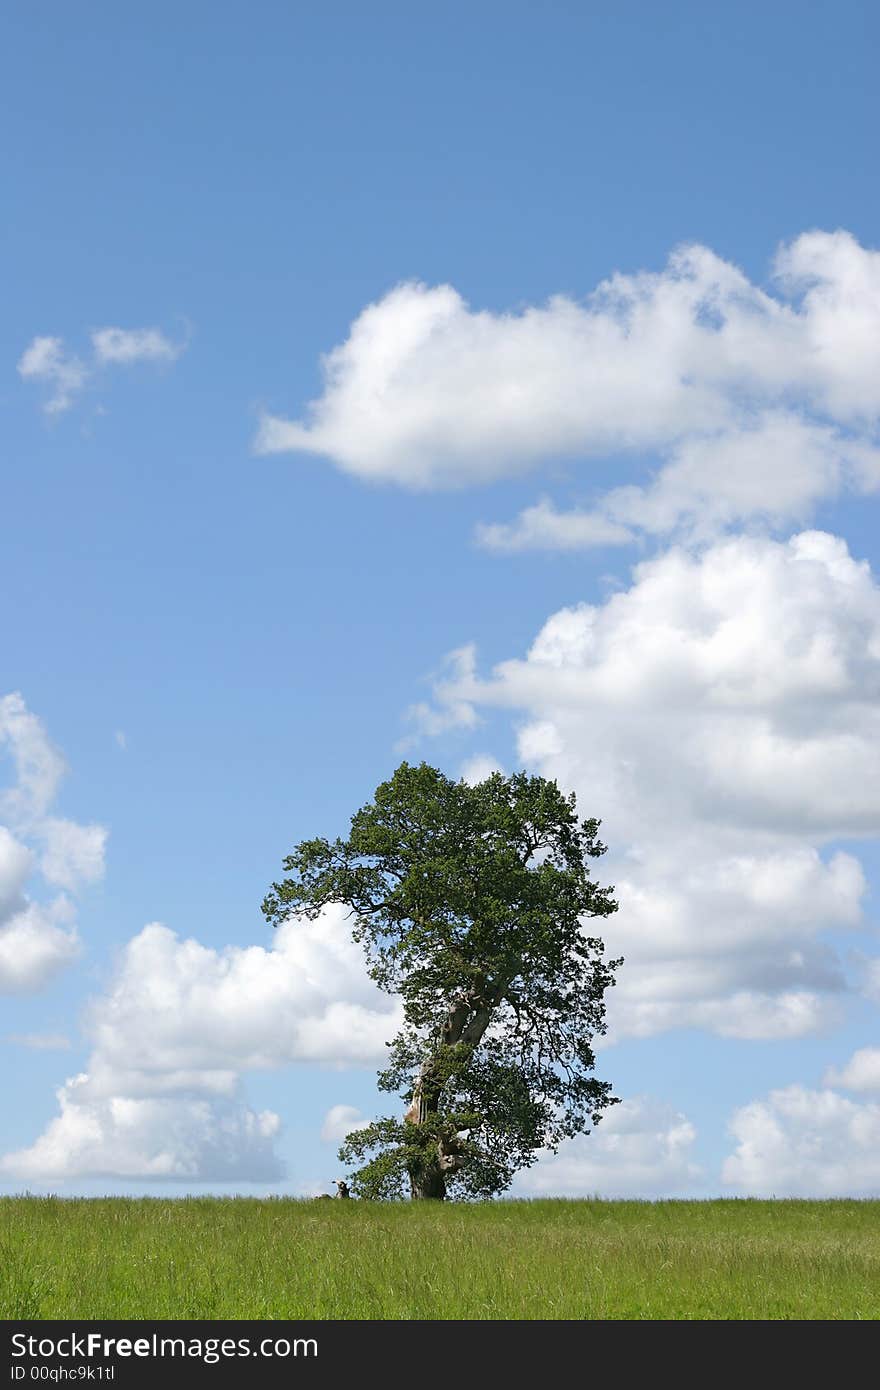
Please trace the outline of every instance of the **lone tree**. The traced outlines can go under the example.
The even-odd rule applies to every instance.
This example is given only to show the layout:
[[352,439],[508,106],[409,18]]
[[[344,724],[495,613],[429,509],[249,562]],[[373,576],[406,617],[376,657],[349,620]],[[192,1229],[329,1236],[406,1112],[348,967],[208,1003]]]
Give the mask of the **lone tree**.
[[315,918],[328,903],[349,905],[355,937],[365,948],[370,976],[384,990],[402,997],[404,1021],[378,1085],[409,1103],[404,1119],[383,1118],[348,1135],[339,1152],[342,1162],[361,1164],[352,1175],[354,1190],[368,1198],[400,1198],[408,1187],[412,1198],[487,1197],[507,1189],[516,1171],[533,1163],[539,1151],[587,1129],[615,1101],[609,1084],[593,1077],[592,1037],[605,1031],[603,997],[621,960],[605,961],[603,941],[586,933],[583,919],[607,916],[616,910],[611,888],[598,887],[589,877],[588,860],[605,853],[594,818],[578,822],[574,795],[565,797],[554,782],[535,776],[494,774],[476,786],[453,781],[425,763],[415,768],[405,762],[352,819],[349,839],[302,841],[284,861],[285,878],[266,896],[262,911],[276,927],[293,913]]

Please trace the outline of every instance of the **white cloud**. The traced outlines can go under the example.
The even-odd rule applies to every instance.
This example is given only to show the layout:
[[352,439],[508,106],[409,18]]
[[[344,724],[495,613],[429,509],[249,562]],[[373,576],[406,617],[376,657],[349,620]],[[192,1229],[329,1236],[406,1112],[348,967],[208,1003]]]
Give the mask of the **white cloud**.
[[627,957],[608,1007],[613,1036],[647,1035],[672,1027],[703,1026],[730,1036],[793,1037],[830,1028],[838,1016],[848,983],[830,933],[859,928],[866,880],[856,857],[833,850],[834,839],[878,834],[880,821],[880,592],[866,565],[853,560],[842,540],[808,531],[784,543],[753,537],[722,541],[696,554],[677,548],[635,568],[632,586],[599,604],[562,609],[547,620],[525,659],[503,661],[487,679],[478,674],[474,650],[436,685],[439,725],[445,708],[503,708],[518,717],[518,754],[526,765],[576,791],[583,814],[599,814],[612,854],[597,867],[602,879],[615,883],[621,911],[602,926],[610,949]]
[[338,1104],[331,1107],[326,1114],[322,1125],[320,1137],[324,1142],[340,1144],[350,1132],[357,1128],[364,1126],[368,1121],[356,1107],[342,1104]]
[[661,1197],[690,1190],[702,1183],[702,1172],[691,1156],[697,1132],[687,1118],[667,1105],[646,1096],[624,1101],[606,1112],[599,1125],[589,1134],[564,1142],[556,1155],[548,1155],[517,1177],[511,1195],[530,1197],[552,1196]]
[[68,410],[95,374],[109,366],[130,366],[141,362],[172,363],[185,351],[186,343],[175,343],[156,328],[124,329],[117,327],[106,327],[91,331],[92,356],[87,363],[66,349],[63,338],[55,336],[36,336],[25,350],[18,362],[18,371],[23,380],[45,384],[52,391],[42,408],[48,414],[58,414]]
[[824,1079],[824,1085],[831,1087],[837,1087],[859,1092],[880,1091],[880,1048],[866,1047],[856,1051],[842,1069],[829,1068]]
[[863,958],[861,961],[862,991],[867,999],[880,1004],[880,958]]
[[784,411],[767,411],[733,429],[685,439],[671,452],[670,460],[648,488],[626,487],[609,491],[602,504],[609,518],[655,534],[667,534],[683,527],[698,540],[721,529],[756,517],[775,525],[806,520],[821,499],[835,495],[845,487],[859,492],[874,490],[880,481],[880,451],[832,429]]
[[400,740],[397,746],[402,752],[413,745],[419,735],[436,736],[453,729],[472,729],[480,722],[477,713],[471,701],[459,699],[455,693],[458,687],[474,678],[476,669],[476,649],[474,644],[468,644],[447,654],[443,664],[443,672],[433,684],[434,695],[438,697],[433,704],[425,701],[414,703],[405,711],[404,720],[414,728],[414,733]]
[[[847,232],[809,232],[779,251],[774,293],[767,293],[704,246],[679,248],[660,273],[615,274],[582,303],[560,296],[518,312],[473,311],[450,285],[402,284],[358,315],[347,339],[323,358],[324,390],[300,421],[266,415],[255,445],[261,452],[312,452],[361,478],[420,488],[476,484],[524,471],[553,456],[579,457],[682,448],[660,494],[685,490],[684,510],[693,510],[687,474],[694,470],[699,490],[730,489],[722,460],[757,418],[768,415],[752,453],[764,458],[792,411],[818,427],[815,458],[804,461],[782,440],[767,472],[778,473],[772,510],[801,511],[817,489],[838,486],[840,466],[828,454],[848,452],[832,427],[865,431],[880,413],[880,254],[864,249]],[[539,513],[510,533],[488,532],[501,545],[522,541],[531,526],[567,539],[610,523],[575,518],[570,525]],[[733,491],[726,504],[736,512],[749,503]],[[719,462],[699,458],[702,440]],[[762,515],[767,499],[752,492]],[[672,496],[663,505],[682,507]]]
[[727,539],[696,556],[678,548],[635,567],[633,585],[599,605],[582,604],[560,610],[546,621],[525,659],[502,661],[489,680],[478,677],[473,650],[436,684],[438,725],[447,706],[502,707],[526,713],[519,750],[530,759],[575,772],[627,839],[649,822],[661,833],[670,813],[689,821],[724,829],[816,834],[819,838],[877,833],[880,824],[880,592],[867,564],[852,559],[842,539],[809,531],[782,543],[752,538]]
[[[880,349],[877,328],[880,305],[880,254],[863,250],[853,237],[842,231],[831,234],[814,231],[801,236],[780,250],[776,260],[776,274],[785,291],[801,297],[798,316],[803,332],[798,344],[799,353],[798,374],[824,397],[829,413],[840,418],[860,419],[876,414]],[[787,364],[779,363],[776,371],[787,372]]]
[[[635,948],[636,965],[633,969],[633,949],[625,959],[630,971],[609,1003],[608,1016],[610,1023],[608,1045],[625,1037],[646,1038],[677,1029],[696,1028],[732,1038],[767,1041],[789,1040],[829,1032],[842,1021],[842,1003],[807,990],[731,990],[730,976],[736,972],[732,960],[721,960],[715,970],[690,977],[690,962],[684,953],[662,974],[653,974],[649,960],[640,959],[638,943]],[[627,950],[626,943],[615,941],[615,949]],[[694,997],[702,986],[709,997]]]
[[89,883],[99,881],[104,875],[104,855],[108,831],[100,825],[80,825],[72,821],[50,818],[43,822],[42,831],[46,846],[40,863],[43,875],[48,882],[74,892],[81,883]]
[[39,718],[29,711],[20,693],[14,692],[0,698],[0,752],[7,751],[13,760],[16,772],[15,784],[0,795],[0,814],[19,821],[30,822],[43,816],[53,802],[66,767],[62,755],[51,743]]
[[115,327],[106,327],[91,332],[91,339],[96,362],[100,364],[129,365],[140,361],[169,362],[175,361],[184,349],[184,345],[175,343],[168,338],[158,328],[126,329]]
[[0,1172],[34,1182],[99,1176],[132,1180],[237,1181],[271,1182],[284,1175],[272,1144],[280,1129],[279,1117],[271,1111],[256,1113],[236,1098],[144,1098],[110,1097],[82,1102],[79,1089],[89,1083],[85,1075],[72,1078],[57,1093],[61,1112],[33,1147],[0,1159]]
[[486,780],[496,772],[503,772],[501,765],[491,754],[476,754],[464,762],[459,771],[460,778],[470,785],[476,785]]
[[61,338],[50,336],[36,336],[19,359],[18,372],[24,380],[44,383],[51,388],[52,393],[42,407],[47,414],[61,414],[71,406],[75,397],[84,388],[89,376],[89,370],[78,358],[67,353]]
[[633,539],[633,531],[598,512],[576,511],[560,512],[549,499],[545,498],[524,510],[513,524],[483,523],[476,528],[476,538],[479,544],[488,550],[510,552],[533,550],[577,550],[600,546],[625,544]]
[[846,980],[837,953],[822,937],[830,929],[859,927],[865,881],[860,865],[851,855],[838,853],[825,860],[814,847],[760,848],[750,854],[724,854],[714,836],[691,837],[678,853],[667,841],[637,862],[622,862],[613,870],[620,913],[608,924],[608,936],[626,960],[620,985],[608,1002],[613,1036],[648,1036],[671,1028],[702,1027],[730,1037],[782,1039],[827,1031],[839,1021]]
[[739,524],[756,520],[775,528],[809,519],[818,503],[848,488],[865,494],[880,487],[880,449],[789,412],[774,411],[726,430],[687,437],[666,452],[667,461],[648,485],[613,488],[590,510],[559,511],[547,500],[524,510],[512,524],[479,525],[475,536],[480,545],[495,551],[568,550],[627,543],[638,533],[665,536],[675,533],[693,542],[704,542]]
[[47,815],[56,797],[65,766],[62,756],[52,745],[40,720],[28,710],[21,695],[15,692],[0,699],[0,751],[9,753],[16,776],[12,785],[0,794],[0,813],[8,823],[0,826],[0,993],[30,993],[42,988],[76,959],[81,949],[71,902],[63,893],[46,903],[32,900],[25,889],[38,868],[45,885],[75,892],[81,884],[98,881],[103,875],[106,829],[97,825],[86,826]]
[[93,1002],[87,1024],[93,1047],[85,1072],[67,1082],[59,1093],[61,1112],[31,1148],[4,1158],[0,1170],[35,1178],[67,1178],[104,1174],[147,1179],[170,1176],[205,1181],[228,1177],[266,1180],[278,1117],[254,1116],[241,1098],[241,1074],[305,1061],[348,1066],[384,1059],[384,1044],[400,1027],[400,1004],[379,992],[367,976],[361,950],[351,941],[351,923],[343,907],[328,907],[316,922],[290,920],[273,934],[269,946],[209,948],[192,939],[182,940],[160,923],[147,926],[127,944],[107,993]]
[[31,901],[0,922],[0,994],[29,994],[41,989],[77,959],[81,949],[79,938],[70,921],[70,905],[62,898],[45,908]]
[[23,889],[33,869],[34,855],[27,847],[15,838],[5,826],[0,825],[0,922],[24,905]]
[[344,908],[328,907],[317,921],[289,921],[273,933],[267,946],[210,948],[193,939],[182,940],[162,924],[147,925],[127,944],[109,994],[94,1005],[91,1028],[97,1047],[90,1066],[92,1087],[104,1087],[105,1072],[112,1088],[123,1071],[145,1093],[178,1088],[178,1077],[207,1074],[223,1086],[236,1072],[305,1060],[342,1064],[374,1061],[384,1057],[384,1043],[398,1027],[398,1005],[377,989],[367,976],[361,950],[351,941],[351,923]]
[[880,1195],[880,1104],[855,1102],[829,1089],[811,1090],[798,1084],[772,1092],[765,1100],[753,1102],[736,1111],[729,1125],[737,1146],[722,1166],[723,1183],[743,1193],[756,1196],[800,1196],[805,1197],[872,1196]]

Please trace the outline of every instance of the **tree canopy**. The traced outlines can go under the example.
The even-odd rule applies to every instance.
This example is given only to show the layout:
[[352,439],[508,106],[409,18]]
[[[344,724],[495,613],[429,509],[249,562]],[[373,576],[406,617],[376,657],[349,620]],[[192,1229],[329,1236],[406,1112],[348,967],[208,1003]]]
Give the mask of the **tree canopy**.
[[505,1190],[518,1170],[534,1162],[538,1154],[598,1122],[604,1110],[615,1103],[610,1084],[594,1077],[593,1037],[604,1032],[604,997],[622,960],[606,960],[603,940],[587,933],[587,919],[607,917],[617,909],[610,887],[599,887],[590,877],[588,862],[604,854],[597,819],[578,820],[574,795],[564,796],[555,782],[536,776],[494,774],[477,785],[452,780],[431,766],[402,764],[353,817],[348,839],[302,841],[283,862],[286,877],[273,885],[262,906],[274,926],[297,913],[314,919],[331,902],[349,906],[354,937],[365,949],[369,973],[378,986],[402,999],[404,1024],[389,1046],[388,1067],[378,1075],[381,1090],[399,1093],[407,1107],[404,1118],[383,1118],[350,1134],[340,1150],[342,1160],[354,1166],[352,1187],[364,1197],[486,1197]]

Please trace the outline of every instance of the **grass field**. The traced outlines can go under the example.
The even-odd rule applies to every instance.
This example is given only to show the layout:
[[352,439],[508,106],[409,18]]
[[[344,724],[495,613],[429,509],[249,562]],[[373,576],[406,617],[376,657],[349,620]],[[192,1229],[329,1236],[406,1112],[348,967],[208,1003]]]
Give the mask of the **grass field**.
[[138,1199],[66,1200],[24,1197],[0,1199],[0,1318],[490,1319],[610,1319],[877,1318],[880,1314],[880,1202],[737,1201],[652,1203],[585,1201],[502,1202],[478,1205],[386,1204],[235,1199]]

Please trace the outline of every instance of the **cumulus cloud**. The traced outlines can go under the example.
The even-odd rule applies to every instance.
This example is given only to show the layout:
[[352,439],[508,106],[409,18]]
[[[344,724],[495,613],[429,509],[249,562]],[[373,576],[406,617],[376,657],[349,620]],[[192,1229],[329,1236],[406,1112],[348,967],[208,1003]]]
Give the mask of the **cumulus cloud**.
[[880,451],[869,443],[787,412],[773,411],[733,428],[686,437],[667,452],[668,460],[647,485],[612,488],[592,510],[558,510],[548,499],[524,510],[514,522],[478,525],[475,538],[483,547],[493,551],[573,550],[627,543],[640,534],[665,537],[674,534],[693,543],[704,542],[737,525],[758,521],[773,529],[808,520],[819,503],[847,489],[861,493],[875,492],[880,484]]
[[352,1130],[368,1124],[367,1120],[357,1108],[343,1104],[338,1104],[330,1108],[326,1114],[322,1126],[320,1136],[323,1142],[340,1144]]
[[613,1036],[646,1036],[672,1027],[701,1026],[733,1037],[794,1037],[833,1026],[847,983],[832,932],[858,929],[866,880],[856,856],[833,848],[836,838],[877,835],[880,822],[880,592],[867,565],[852,558],[841,539],[808,531],[784,543],[762,538],[725,539],[695,554],[678,547],[635,567],[632,585],[597,605],[583,603],[551,615],[524,658],[502,662],[487,678],[479,675],[475,652],[453,664],[437,683],[438,726],[444,709],[507,709],[518,721],[518,753],[524,764],[576,791],[584,813],[603,816],[603,833],[613,852],[598,868],[615,885],[621,911],[603,925],[607,942],[627,959],[609,1008]]
[[344,908],[328,907],[317,921],[289,920],[274,933],[269,946],[210,948],[193,939],[182,940],[162,924],[149,924],[127,944],[108,992],[92,1002],[86,1027],[93,1044],[86,1071],[68,1081],[59,1092],[60,1113],[32,1147],[2,1159],[0,1170],[25,1177],[58,1179],[111,1174],[118,1177],[265,1180],[278,1174],[272,1141],[278,1131],[277,1115],[253,1115],[242,1098],[241,1073],[303,1062],[346,1065],[374,1062],[385,1057],[384,1044],[400,1027],[400,1004],[378,991],[366,974],[362,953],[351,939],[351,924]]
[[799,1084],[771,1092],[765,1100],[755,1101],[736,1111],[729,1126],[737,1146],[722,1166],[723,1183],[747,1195],[770,1197],[776,1195],[811,1197],[876,1196],[880,1193],[880,1105],[872,1102],[855,1102],[830,1089],[812,1090]]
[[366,973],[361,949],[351,941],[351,923],[344,907],[328,907],[317,921],[290,920],[273,933],[269,946],[210,948],[193,939],[181,939],[162,924],[149,924],[128,943],[109,994],[94,1005],[91,1027],[98,1047],[90,1068],[93,1086],[101,1085],[106,1070],[114,1087],[121,1072],[130,1073],[137,1088],[177,1088],[179,1076],[209,1075],[212,1085],[225,1086],[237,1072],[301,1060],[343,1064],[381,1060],[385,1042],[398,1027],[398,1005],[375,987]]
[[32,871],[34,857],[31,851],[13,836],[5,826],[0,826],[0,922],[23,902],[23,888]]
[[81,950],[80,941],[72,921],[72,908],[63,898],[46,907],[30,902],[25,902],[0,923],[0,994],[29,994],[41,989],[77,959]]
[[124,329],[117,327],[105,327],[92,331],[90,337],[92,352],[88,362],[68,351],[61,336],[35,336],[18,361],[18,371],[23,380],[43,384],[51,391],[43,405],[44,412],[50,415],[59,414],[69,409],[97,372],[108,366],[131,366],[139,362],[172,363],[185,351],[186,343],[175,343],[157,328]]
[[256,1113],[234,1097],[133,1098],[116,1096],[83,1101],[79,1092],[89,1084],[87,1075],[72,1078],[57,1093],[61,1112],[33,1147],[0,1159],[0,1173],[34,1182],[90,1177],[142,1180],[255,1181],[272,1182],[284,1175],[272,1144],[280,1129],[280,1118],[271,1111]]
[[856,1051],[842,1069],[829,1068],[824,1079],[824,1085],[831,1087],[837,1087],[858,1092],[880,1091],[880,1048],[866,1047]]
[[666,1104],[645,1096],[626,1100],[606,1112],[597,1128],[562,1144],[558,1152],[541,1158],[535,1166],[518,1175],[512,1192],[516,1196],[535,1197],[548,1196],[657,1198],[690,1190],[702,1183],[702,1170],[692,1159],[697,1130],[686,1117]]
[[782,543],[749,537],[726,540],[696,555],[677,547],[634,568],[632,585],[599,605],[585,603],[561,609],[546,621],[525,658],[502,662],[488,679],[478,676],[473,646],[436,684],[439,725],[445,708],[498,706],[526,713],[519,737],[521,754],[559,769],[569,765],[613,813],[615,828],[630,838],[650,818],[659,834],[670,812],[732,831],[745,825],[771,833],[812,832],[822,838],[876,833],[880,827],[880,592],[867,564],[853,559],[841,538],[809,531]]
[[107,831],[99,825],[86,825],[49,815],[65,770],[64,759],[49,739],[42,722],[27,707],[20,693],[13,693],[0,698],[0,754],[7,753],[14,769],[14,783],[0,793],[0,832],[0,993],[30,993],[43,987],[76,959],[81,950],[72,902],[64,892],[45,902],[33,899],[26,890],[31,879],[39,875],[45,888],[61,888],[75,894],[82,885],[102,878]]
[[880,408],[880,254],[864,248],[847,232],[806,232],[777,253],[771,293],[751,282],[739,269],[698,244],[677,249],[659,273],[614,274],[582,302],[562,296],[507,314],[472,309],[450,285],[402,284],[359,313],[346,340],[323,357],[324,390],[299,420],[266,414],[255,443],[259,452],[313,452],[361,479],[425,488],[481,484],[533,468],[548,458],[658,454],[664,469],[648,487],[612,491],[610,505],[566,515],[547,502],[528,509],[515,523],[484,526],[482,542],[498,550],[621,543],[632,526],[660,531],[704,517],[716,525],[745,516],[804,518],[815,499],[843,487],[876,488],[880,470],[869,436]]

